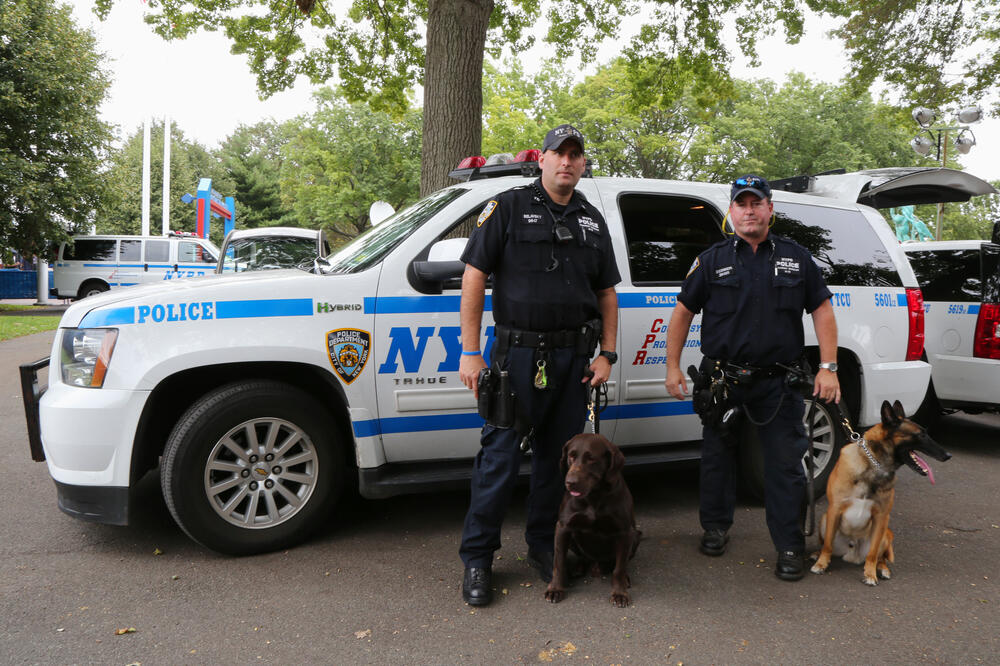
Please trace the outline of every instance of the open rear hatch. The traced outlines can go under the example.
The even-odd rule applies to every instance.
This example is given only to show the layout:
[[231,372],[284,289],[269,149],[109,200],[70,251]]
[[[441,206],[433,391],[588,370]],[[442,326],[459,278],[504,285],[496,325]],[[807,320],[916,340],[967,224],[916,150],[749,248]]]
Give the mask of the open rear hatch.
[[897,167],[866,170],[848,173],[829,173],[812,176],[800,176],[771,182],[772,189],[805,193],[818,196],[855,202],[879,209],[906,205],[927,204],[968,201],[972,196],[997,193],[996,189],[988,182],[968,173],[952,169],[929,167]]

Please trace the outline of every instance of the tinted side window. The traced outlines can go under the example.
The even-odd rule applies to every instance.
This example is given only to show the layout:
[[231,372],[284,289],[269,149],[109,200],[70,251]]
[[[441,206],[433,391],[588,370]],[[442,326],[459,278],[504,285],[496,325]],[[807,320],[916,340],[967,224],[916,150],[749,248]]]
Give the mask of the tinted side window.
[[912,267],[918,279],[925,301],[938,301],[977,302],[982,300],[982,286],[980,276],[980,253],[977,248],[967,250],[943,250],[906,252]]
[[119,261],[121,262],[138,262],[141,258],[141,240],[120,240]]
[[146,242],[146,251],[145,260],[147,263],[158,262],[167,262],[169,259],[169,241],[163,240],[164,241],[155,240]]
[[677,196],[645,194],[622,194],[618,201],[628,246],[629,262],[633,285],[678,283],[683,281],[695,258],[711,245],[723,238],[720,229],[721,221],[715,208],[701,200]]
[[811,252],[828,285],[861,286],[902,286],[902,281],[888,252],[864,215],[856,210],[847,210],[785,202],[775,202],[775,219],[773,230],[776,234],[792,239]]
[[185,263],[217,263],[217,258],[212,255],[212,253],[198,243],[183,241],[178,244],[178,262]]
[[117,241],[106,239],[78,239],[71,245],[67,244],[64,250],[63,257],[64,260],[92,261],[106,261],[115,262],[116,247]]

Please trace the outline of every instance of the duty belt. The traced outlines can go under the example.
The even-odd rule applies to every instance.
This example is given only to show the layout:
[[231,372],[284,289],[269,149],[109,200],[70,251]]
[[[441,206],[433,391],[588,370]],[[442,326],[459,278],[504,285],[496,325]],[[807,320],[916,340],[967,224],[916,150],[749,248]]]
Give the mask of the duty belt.
[[764,366],[760,366],[723,360],[708,359],[712,364],[717,364],[720,370],[730,379],[737,383],[741,381],[747,382],[774,377],[784,377],[790,367],[782,364],[775,364]]
[[561,330],[540,332],[514,329],[501,325],[496,325],[496,336],[501,348],[520,347],[526,347],[544,349],[551,349],[573,347],[577,347],[580,343],[585,341],[589,330],[586,325],[581,326],[579,330]]

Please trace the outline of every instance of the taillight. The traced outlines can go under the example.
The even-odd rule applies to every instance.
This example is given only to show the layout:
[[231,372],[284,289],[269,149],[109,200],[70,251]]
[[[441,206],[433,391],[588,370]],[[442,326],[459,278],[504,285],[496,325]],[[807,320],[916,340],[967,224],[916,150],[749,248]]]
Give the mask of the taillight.
[[514,162],[527,162],[538,161],[541,153],[541,151],[537,149],[527,149],[519,152],[515,157]]
[[1000,360],[1000,304],[985,304],[981,305],[977,321],[973,346],[973,353],[975,357],[994,359]]
[[906,288],[909,329],[908,342],[906,356],[907,361],[920,360],[924,347],[925,334],[924,317],[924,308],[921,290],[916,288]]
[[457,169],[475,168],[484,166],[486,162],[485,158],[481,156],[473,156],[462,159],[458,165]]

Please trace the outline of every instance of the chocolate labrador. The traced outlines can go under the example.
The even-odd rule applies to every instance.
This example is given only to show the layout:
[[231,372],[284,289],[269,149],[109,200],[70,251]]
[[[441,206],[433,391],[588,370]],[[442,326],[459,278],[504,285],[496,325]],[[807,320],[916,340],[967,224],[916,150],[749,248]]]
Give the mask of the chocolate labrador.
[[564,444],[562,456],[566,490],[560,508],[555,534],[552,578],[544,597],[555,604],[564,598],[567,576],[567,555],[570,550],[579,557],[580,571],[584,573],[590,568],[599,569],[601,573],[612,575],[611,603],[618,607],[627,607],[630,602],[629,592],[630,580],[626,570],[627,563],[635,554],[641,535],[635,524],[632,496],[622,476],[625,459],[618,447],[606,438],[597,434],[579,434]]

